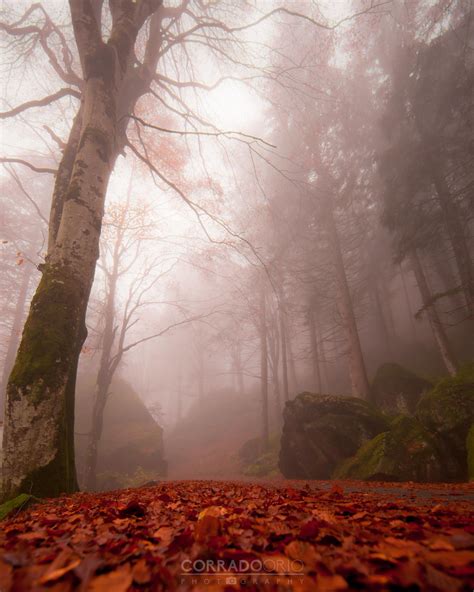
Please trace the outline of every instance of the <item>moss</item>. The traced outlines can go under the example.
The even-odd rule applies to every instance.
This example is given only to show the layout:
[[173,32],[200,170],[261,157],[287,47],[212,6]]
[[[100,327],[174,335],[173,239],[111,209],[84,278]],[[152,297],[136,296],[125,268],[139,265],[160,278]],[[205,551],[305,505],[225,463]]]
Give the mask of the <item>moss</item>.
[[32,504],[40,501],[39,499],[29,494],[22,493],[14,498],[7,501],[0,505],[0,520],[4,519],[14,512],[18,513],[19,512],[25,509]]
[[244,475],[252,477],[264,477],[275,476],[279,474],[278,465],[278,451],[274,450],[264,454],[259,457],[252,463],[244,468],[243,473]]
[[352,478],[364,480],[371,478],[378,475],[378,469],[384,456],[386,446],[386,442],[389,435],[388,432],[384,432],[364,444],[359,450],[355,456],[345,460],[337,467],[333,474],[333,478],[339,479],[342,478]]
[[362,446],[354,457],[342,463],[332,475],[336,478],[349,478],[365,480],[411,481],[438,481],[443,479],[435,443],[423,426],[416,419],[405,416],[401,416],[393,420],[390,431],[380,434]]
[[280,446],[280,434],[277,433],[270,436],[269,440],[268,449],[264,452],[260,438],[255,438],[246,442],[239,452],[240,457],[243,464],[242,470],[242,474],[253,477],[274,476],[279,475],[278,463]]
[[432,431],[441,434],[456,433],[464,442],[468,431],[474,419],[474,378],[468,371],[460,373],[453,377],[448,377],[440,380],[430,392],[423,396],[418,405],[416,415],[425,426]]
[[65,371],[69,368],[71,358],[75,353],[77,345],[72,337],[77,332],[81,306],[81,291],[77,281],[73,280],[65,271],[46,265],[43,275],[33,300],[14,367],[11,374],[8,387],[10,396],[13,401],[21,396],[27,396],[32,403],[37,404],[43,399],[48,389],[55,389],[62,385]]
[[468,481],[474,481],[474,423],[473,423],[468,433],[466,440],[467,457],[468,477]]
[[354,455],[362,444],[388,429],[388,422],[378,410],[368,403],[358,398],[326,395],[318,395],[305,392],[286,404],[284,412],[284,423],[279,466],[282,474],[289,478],[306,478],[325,479],[329,477],[340,462]]

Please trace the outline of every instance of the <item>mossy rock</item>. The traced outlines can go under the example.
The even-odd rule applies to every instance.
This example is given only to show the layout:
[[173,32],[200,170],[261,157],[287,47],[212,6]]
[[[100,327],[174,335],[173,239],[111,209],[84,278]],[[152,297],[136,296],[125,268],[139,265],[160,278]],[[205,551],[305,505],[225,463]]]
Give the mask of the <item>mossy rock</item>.
[[[153,418],[138,394],[127,381],[117,377],[112,383],[109,397],[104,412],[104,421],[102,437],[99,443],[99,451],[97,467],[97,474],[106,476],[98,479],[100,489],[106,487],[117,488],[132,477],[139,467],[151,474],[165,476],[167,467],[164,457],[163,431]],[[78,473],[81,478],[84,472],[87,438],[81,435],[88,432],[90,428],[92,401],[94,390],[94,375],[81,375],[78,382],[76,404],[76,446]]]
[[425,427],[436,439],[442,461],[445,467],[447,480],[466,480],[468,471],[466,442],[469,431],[474,421],[474,380],[468,375],[461,373],[456,376],[443,379],[428,393],[423,396],[418,405],[416,412],[416,416]]
[[252,463],[246,466],[243,471],[243,474],[250,477],[271,477],[279,475],[278,463],[279,457],[279,452],[274,450],[260,456]]
[[21,511],[25,509],[32,504],[40,501],[39,499],[29,494],[20,494],[14,498],[7,501],[0,505],[0,520],[4,519],[15,512],[16,513]]
[[441,461],[436,443],[429,433],[416,418],[405,416],[398,416],[391,424],[390,430],[380,434],[362,446],[355,456],[341,463],[333,474],[333,478],[388,481],[401,481],[434,482],[445,480],[444,468]]
[[273,434],[270,438],[266,451],[260,438],[255,438],[248,441],[240,448],[239,455],[243,465],[241,474],[252,477],[261,477],[278,476],[280,473],[278,467],[280,443],[280,434]]
[[246,441],[240,448],[238,452],[239,460],[245,465],[253,463],[263,452],[263,446],[262,441],[260,437],[256,437]]
[[284,412],[284,422],[279,461],[279,467],[283,475],[288,478],[323,479],[329,478],[336,467],[344,460],[354,455],[363,444],[378,434],[388,430],[387,420],[374,407],[359,398],[314,394],[306,392],[300,394],[292,401],[287,402]]
[[395,363],[386,363],[379,367],[377,371],[371,386],[371,392],[374,403],[381,409],[386,412],[391,414],[398,413],[408,413],[413,414],[422,394],[432,388],[432,383],[419,377],[409,370]]
[[474,481],[474,422],[469,431],[466,439],[467,459],[468,481]]

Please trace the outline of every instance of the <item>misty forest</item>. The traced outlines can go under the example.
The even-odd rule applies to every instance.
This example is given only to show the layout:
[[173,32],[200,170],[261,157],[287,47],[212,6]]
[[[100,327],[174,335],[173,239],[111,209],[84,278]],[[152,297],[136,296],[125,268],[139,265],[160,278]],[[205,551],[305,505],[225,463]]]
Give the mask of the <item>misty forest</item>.
[[348,590],[462,592],[474,589],[474,370],[474,1],[468,0],[3,0],[1,9],[0,314],[0,591],[286,590],[332,592]]

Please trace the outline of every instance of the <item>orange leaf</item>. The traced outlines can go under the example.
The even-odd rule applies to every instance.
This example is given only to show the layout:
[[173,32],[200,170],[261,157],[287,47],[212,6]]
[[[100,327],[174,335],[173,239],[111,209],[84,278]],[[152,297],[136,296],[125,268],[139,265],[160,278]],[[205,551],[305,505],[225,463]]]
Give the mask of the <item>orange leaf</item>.
[[150,582],[151,578],[151,572],[149,567],[147,564],[146,560],[142,558],[134,565],[132,570],[133,576],[133,580],[138,584],[146,584]]
[[89,592],[126,592],[132,583],[133,579],[129,563],[112,572],[98,576],[91,581],[89,588]]

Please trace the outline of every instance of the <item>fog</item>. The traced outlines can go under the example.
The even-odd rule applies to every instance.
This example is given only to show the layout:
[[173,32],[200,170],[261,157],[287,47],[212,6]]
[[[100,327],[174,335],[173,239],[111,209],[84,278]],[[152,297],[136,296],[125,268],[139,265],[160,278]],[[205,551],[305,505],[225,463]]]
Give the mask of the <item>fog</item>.
[[[397,364],[431,383],[455,374],[473,360],[474,269],[473,264],[473,53],[472,2],[443,0],[242,2],[165,1],[157,10],[150,2],[135,2],[137,23],[130,55],[115,29],[120,12],[113,2],[92,2],[95,27],[85,27],[80,3],[4,1],[2,11],[2,131],[0,236],[1,304],[0,330],[1,408],[5,410],[4,471],[11,488],[58,448],[73,450],[80,488],[108,489],[168,478],[240,478],[281,476],[280,435],[290,415],[283,409],[301,392],[355,397],[383,407],[375,395],[374,379],[383,364]],[[262,453],[275,456],[269,470],[248,468]],[[104,47],[115,50],[117,64],[99,52],[95,28]],[[38,457],[26,459],[34,441]]]

